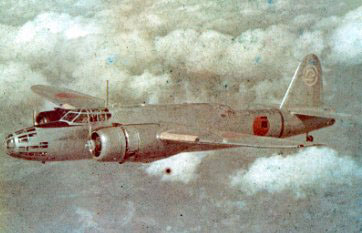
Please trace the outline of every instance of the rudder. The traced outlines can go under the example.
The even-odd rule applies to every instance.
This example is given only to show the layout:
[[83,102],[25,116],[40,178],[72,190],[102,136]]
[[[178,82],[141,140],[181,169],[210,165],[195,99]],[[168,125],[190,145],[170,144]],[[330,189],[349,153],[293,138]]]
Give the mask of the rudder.
[[317,56],[313,54],[308,54],[310,55],[305,56],[303,60],[299,65],[293,76],[292,80],[282,101],[280,105],[280,109],[292,107],[292,108],[299,107],[318,107],[322,105],[322,93],[323,89],[322,72],[320,62]]

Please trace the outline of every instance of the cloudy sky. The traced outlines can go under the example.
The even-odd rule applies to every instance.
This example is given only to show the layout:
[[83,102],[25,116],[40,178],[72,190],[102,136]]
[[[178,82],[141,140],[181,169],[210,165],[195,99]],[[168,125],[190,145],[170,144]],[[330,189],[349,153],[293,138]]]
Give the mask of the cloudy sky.
[[[0,152],[0,232],[259,232],[360,232],[362,228],[362,160],[361,121],[358,117],[361,113],[362,91],[362,2],[358,0],[337,1],[235,0],[218,1],[202,0],[131,0],[127,1],[105,0],[28,1],[24,0],[1,0],[0,5],[0,126],[1,141],[5,134],[30,125],[32,110],[44,110],[52,106],[30,92],[30,85],[43,84],[67,87],[99,97],[104,97],[105,80],[110,80],[111,102],[123,104],[152,103],[219,102],[240,109],[248,105],[279,103],[298,64],[307,53],[315,53],[321,58],[325,88],[324,99],[326,104],[346,113],[355,113],[357,119],[339,121],[335,126],[314,133],[315,139],[329,146],[298,151],[281,151],[238,149],[201,153],[185,153],[150,164],[106,164],[93,161],[59,162],[44,164],[13,159]],[[166,168],[172,168],[171,174],[164,173]]]

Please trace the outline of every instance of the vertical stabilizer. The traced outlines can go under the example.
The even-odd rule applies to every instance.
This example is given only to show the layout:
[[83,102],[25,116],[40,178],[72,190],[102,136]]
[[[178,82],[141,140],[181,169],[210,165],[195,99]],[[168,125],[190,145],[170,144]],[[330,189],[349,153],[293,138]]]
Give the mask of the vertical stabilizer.
[[299,65],[293,76],[292,80],[282,101],[280,105],[280,108],[311,107],[318,107],[322,105],[322,90],[323,92],[322,72],[320,62],[317,56],[313,54],[308,54]]

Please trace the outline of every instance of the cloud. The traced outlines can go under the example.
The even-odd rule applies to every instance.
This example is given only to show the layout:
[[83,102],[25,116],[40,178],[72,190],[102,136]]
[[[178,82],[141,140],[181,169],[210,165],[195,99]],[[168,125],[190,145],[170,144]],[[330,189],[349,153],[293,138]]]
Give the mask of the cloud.
[[362,168],[358,165],[349,157],[339,155],[336,151],[329,148],[321,148],[313,147],[301,151],[295,154],[284,157],[277,155],[271,157],[258,159],[246,170],[240,170],[231,176],[231,186],[237,188],[250,195],[265,191],[271,193],[287,191],[294,193],[297,197],[301,197],[305,195],[306,190],[311,189],[325,189],[330,185],[352,185],[355,179],[362,180]]
[[[40,73],[34,70],[26,63],[9,61],[11,62],[0,63],[0,105],[4,111],[1,111],[0,116],[3,119],[7,119],[0,122],[0,128],[5,129],[10,126],[16,124],[20,124],[26,122],[31,122],[31,116],[32,106],[37,104],[36,96],[31,93],[30,86],[37,84],[47,84],[45,77]],[[5,130],[0,132],[0,135],[6,132]],[[11,114],[15,114],[12,117]],[[23,117],[28,116],[30,117]]]
[[362,7],[360,7],[348,13],[341,21],[339,25],[331,35],[331,47],[332,49],[331,58],[339,62],[347,64],[362,64],[362,30],[361,26],[362,22]]
[[193,180],[197,177],[197,169],[202,160],[207,154],[201,153],[180,153],[180,154],[161,160],[153,162],[149,165],[145,165],[144,169],[145,169],[146,173],[153,176],[160,176],[162,181],[176,181],[184,183],[188,183]]
[[2,84],[0,87],[1,98],[3,105],[6,102],[13,104],[18,104],[18,103],[27,101],[29,100],[25,100],[27,93],[22,93],[22,95],[19,95],[19,90],[30,89],[29,84],[33,84],[40,83],[38,84],[46,83],[44,76],[40,73],[34,72],[28,64],[17,62],[19,63],[12,62],[8,62],[10,63],[0,64],[0,77]]
[[227,79],[237,76],[239,80],[258,77],[265,78],[265,66],[272,66],[276,62],[271,58],[278,57],[280,62],[287,61],[286,57],[282,55],[284,48],[292,46],[295,36],[288,31],[288,28],[282,25],[268,27],[266,30],[258,29],[248,30],[235,37],[226,34],[211,30],[200,33],[195,30],[188,29],[186,30],[176,30],[163,37],[156,38],[155,48],[164,60],[164,63],[170,66],[185,66],[186,70],[191,73],[211,73],[215,75],[222,75]]
[[1,16],[0,23],[14,25],[19,25],[25,22],[30,20],[45,11],[52,12],[67,12],[73,15],[81,15],[92,16],[96,12],[101,11],[105,6],[98,0],[94,0],[90,1],[86,0],[73,0],[61,1],[43,0],[39,2],[36,2],[24,0],[5,0],[0,2],[0,14]]
[[[63,86],[85,92],[103,98],[105,80],[110,80],[111,88],[110,101],[125,104],[144,103],[217,102],[226,102],[231,105],[239,105],[241,100],[248,102],[278,102],[282,97],[290,79],[300,60],[308,53],[313,52],[328,59],[321,63],[328,66],[341,62],[352,64],[360,64],[359,27],[361,7],[342,16],[329,16],[324,18],[310,11],[277,16],[277,9],[290,10],[292,6],[286,1],[256,1],[252,3],[235,3],[239,8],[231,7],[222,3],[203,2],[182,4],[165,1],[135,1],[124,3],[110,1],[109,3],[89,6],[83,1],[71,1],[63,6],[65,11],[59,11],[60,5],[46,2],[47,11],[36,11],[40,6],[34,8],[33,16],[20,24],[0,24],[0,62],[19,64],[16,76],[27,76],[30,72],[43,78],[37,80],[27,78],[20,89],[24,93],[30,93],[27,88],[36,83],[44,83]],[[264,14],[268,12],[267,20],[252,24],[248,21],[248,15],[259,15]],[[279,18],[290,18],[291,24],[282,23]],[[297,9],[306,9],[305,4],[297,4]],[[77,7],[69,12],[71,3]],[[212,15],[217,12],[220,18],[216,19]],[[22,2],[21,7],[27,7],[28,3]],[[196,23],[195,17],[205,24]],[[6,86],[2,78],[0,85]],[[231,31],[222,28],[236,28]],[[74,14],[73,10],[78,10],[78,14]],[[166,14],[172,9],[173,14]]]
[[98,229],[98,225],[96,221],[95,222],[93,213],[88,210],[83,208],[77,207],[76,210],[76,214],[78,215],[80,224],[78,230],[77,228],[77,232],[88,232],[91,230],[96,230]]
[[32,21],[26,22],[19,30],[15,42],[18,43],[26,43],[32,41],[38,41],[43,42],[48,40],[50,35],[61,35],[66,40],[70,40],[79,38],[84,37],[92,33],[97,33],[98,29],[93,25],[89,23],[84,23],[84,19],[81,17],[77,17],[73,18],[67,14],[60,14],[52,12],[47,13],[43,13],[39,15]]
[[[43,84],[66,87],[100,97],[104,97],[106,80],[110,80],[110,103],[130,104],[144,103],[219,102],[238,108],[244,103],[254,107],[256,102],[280,101],[298,64],[306,54],[313,52],[321,58],[325,80],[330,80],[336,91],[330,91],[330,86],[325,85],[327,95],[340,96],[346,90],[354,98],[331,98],[332,103],[343,106],[348,99],[348,105],[360,106],[359,96],[361,55],[361,3],[355,0],[337,1],[324,1],[306,0],[292,3],[286,0],[220,1],[118,0],[78,0],[56,1],[0,0],[0,77],[1,135],[31,125],[31,109],[44,110],[44,103],[30,91],[30,85]],[[1,195],[5,214],[0,220],[8,225],[5,232],[22,232],[26,229],[36,232],[65,232],[70,231],[93,232],[121,231],[136,232],[132,227],[139,227],[140,231],[153,231],[140,218],[153,217],[156,233],[169,224],[170,232],[210,230],[231,232],[242,227],[245,232],[263,231],[326,231],[320,227],[328,226],[330,231],[359,231],[356,222],[360,205],[355,197],[360,194],[360,167],[352,160],[328,148],[317,150],[308,150],[286,157],[275,156],[258,159],[246,169],[232,173],[230,183],[225,182],[231,169],[241,163],[239,157],[246,153],[237,151],[235,156],[215,160],[209,159],[203,169],[199,168],[205,153],[181,154],[164,160],[141,166],[145,172],[137,173],[131,164],[109,170],[114,165],[81,161],[71,173],[78,180],[70,179],[65,168],[69,168],[69,163],[53,163],[63,175],[54,175],[54,168],[50,173],[32,163],[1,156]],[[322,132],[323,137],[347,146],[358,141],[357,137],[335,137],[339,129],[332,128]],[[326,187],[327,196],[316,194],[302,201],[283,198],[290,193],[301,196],[322,187]],[[250,195],[266,191],[277,195],[249,196],[242,199],[236,189]],[[143,182],[144,175],[151,176],[151,183]],[[193,182],[201,186],[199,191],[192,190]],[[118,192],[108,196],[108,186]],[[169,183],[153,189],[161,180]],[[272,203],[270,211],[265,211],[265,203]],[[202,209],[193,208],[193,203],[202,204]],[[34,219],[45,219],[41,224],[34,224]],[[76,209],[80,201],[86,206]],[[61,213],[72,213],[71,218]],[[85,185],[76,185],[81,179]],[[207,197],[201,198],[203,192],[207,193]],[[105,214],[95,214],[103,209]]]
[[144,97],[142,98],[147,99],[146,103],[151,104],[155,104],[159,103],[159,99],[160,93],[164,93],[167,89],[167,85],[168,81],[170,78],[167,74],[156,76],[151,73],[147,70],[142,74],[142,75],[130,77],[129,80],[130,84],[129,86],[134,93],[140,97]]

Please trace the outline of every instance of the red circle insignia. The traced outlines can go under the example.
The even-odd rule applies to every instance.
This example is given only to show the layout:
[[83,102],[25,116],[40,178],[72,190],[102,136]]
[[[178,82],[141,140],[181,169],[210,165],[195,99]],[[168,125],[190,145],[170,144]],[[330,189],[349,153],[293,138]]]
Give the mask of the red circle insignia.
[[82,96],[73,93],[65,92],[59,92],[61,93],[57,93],[55,96],[56,98],[63,99],[78,98]]
[[267,116],[257,116],[254,120],[253,125],[253,129],[254,135],[263,136],[264,136],[268,133],[270,125]]

